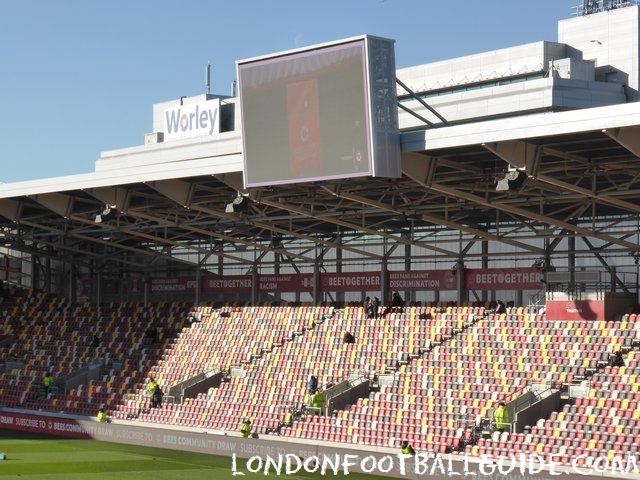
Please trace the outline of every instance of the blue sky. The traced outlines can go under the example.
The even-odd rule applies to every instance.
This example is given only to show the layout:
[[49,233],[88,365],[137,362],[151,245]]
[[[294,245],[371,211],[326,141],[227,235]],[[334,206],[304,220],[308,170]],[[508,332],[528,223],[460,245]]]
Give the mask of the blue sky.
[[471,0],[234,0],[153,0],[3,0],[0,4],[0,55],[2,63],[0,78],[0,182],[6,183],[93,172],[96,159],[105,151],[141,145],[152,128],[152,104],[205,92],[205,66],[211,64],[211,93],[229,94],[236,75],[235,61],[365,34],[394,39],[397,69],[542,40],[557,41],[557,20],[571,18],[581,0],[487,0],[483,2]]

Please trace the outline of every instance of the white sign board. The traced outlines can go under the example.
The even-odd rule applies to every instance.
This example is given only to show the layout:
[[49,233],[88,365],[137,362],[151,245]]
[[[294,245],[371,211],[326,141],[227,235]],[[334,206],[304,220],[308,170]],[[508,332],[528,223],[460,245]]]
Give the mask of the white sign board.
[[213,99],[208,101],[182,105],[166,109],[163,116],[163,121],[164,141],[211,135],[219,133],[220,129],[220,103],[219,99]]

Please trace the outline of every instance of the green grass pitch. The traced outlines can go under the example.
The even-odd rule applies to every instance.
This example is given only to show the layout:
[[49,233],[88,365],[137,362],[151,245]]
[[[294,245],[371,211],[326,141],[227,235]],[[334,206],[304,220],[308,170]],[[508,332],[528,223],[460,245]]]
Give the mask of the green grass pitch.
[[[232,475],[231,458],[214,455],[90,440],[69,439],[31,434],[4,429],[0,433],[0,452],[7,456],[7,460],[0,460],[0,480],[12,479],[33,480],[175,480],[220,480],[265,478],[264,472],[252,473],[245,469],[245,461],[237,461],[238,472],[245,472],[244,476]],[[322,477],[319,472],[313,473],[308,472],[285,475],[284,469],[279,477],[294,480],[314,478],[345,477],[341,472],[335,477],[331,471]],[[351,480],[382,478],[350,472],[347,478]],[[273,471],[268,477],[279,478]]]

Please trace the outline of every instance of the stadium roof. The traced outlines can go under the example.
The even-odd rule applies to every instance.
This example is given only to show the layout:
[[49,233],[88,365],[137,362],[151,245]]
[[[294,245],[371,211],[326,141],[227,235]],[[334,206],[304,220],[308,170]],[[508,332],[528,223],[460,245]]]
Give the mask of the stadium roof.
[[[0,221],[6,246],[44,258],[49,256],[80,265],[105,265],[122,270],[152,270],[159,258],[192,266],[195,253],[203,265],[221,256],[231,263],[250,266],[266,252],[277,252],[293,262],[314,263],[320,249],[338,248],[364,260],[379,260],[380,256],[363,247],[373,238],[393,245],[414,245],[416,254],[456,260],[461,253],[439,246],[437,233],[450,230],[463,232],[475,241],[503,242],[524,255],[543,256],[540,243],[527,240],[545,238],[551,243],[570,236],[581,237],[596,253],[610,248],[636,255],[640,249],[634,236],[637,232],[615,226],[640,217],[640,174],[637,167],[640,153],[640,104],[634,103],[574,111],[541,114],[406,132],[401,135],[403,177],[395,179],[381,178],[351,179],[242,190],[242,172],[205,173],[208,167],[186,162],[178,173],[175,167],[104,171],[79,176],[3,185],[0,194]],[[526,174],[514,172],[512,168],[525,168]],[[246,248],[255,255],[239,255]],[[228,208],[237,197],[238,208]]]
[[[93,173],[3,185],[0,189],[0,228],[8,251],[32,254],[37,262],[47,258],[105,274],[179,274],[200,268],[206,271],[243,273],[259,264],[276,273],[283,261],[291,271],[320,264],[337,269],[342,260],[376,265],[389,259],[442,262],[474,260],[490,268],[489,258],[507,255],[528,261],[556,255],[585,255],[609,269],[608,256],[624,257],[624,265],[637,265],[640,258],[640,78],[634,29],[640,22],[640,10],[637,4],[559,22],[560,43],[544,41],[396,71],[402,175],[397,178],[363,177],[244,188],[243,151],[238,97],[188,97],[185,104],[213,100],[220,109],[220,131],[212,135],[161,141],[163,111],[183,105],[183,99],[154,105],[154,133],[140,146],[103,153]],[[596,34],[610,43],[606,55],[590,41]],[[387,83],[381,87],[394,106]],[[340,83],[330,93],[343,95]]]

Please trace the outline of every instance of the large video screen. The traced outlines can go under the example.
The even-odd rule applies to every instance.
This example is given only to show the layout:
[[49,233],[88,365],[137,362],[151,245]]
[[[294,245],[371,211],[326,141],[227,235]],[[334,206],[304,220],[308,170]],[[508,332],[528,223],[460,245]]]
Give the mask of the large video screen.
[[375,138],[371,120],[371,93],[367,55],[367,36],[359,38],[263,58],[237,62],[242,123],[245,187],[250,187],[360,176],[374,175]]

